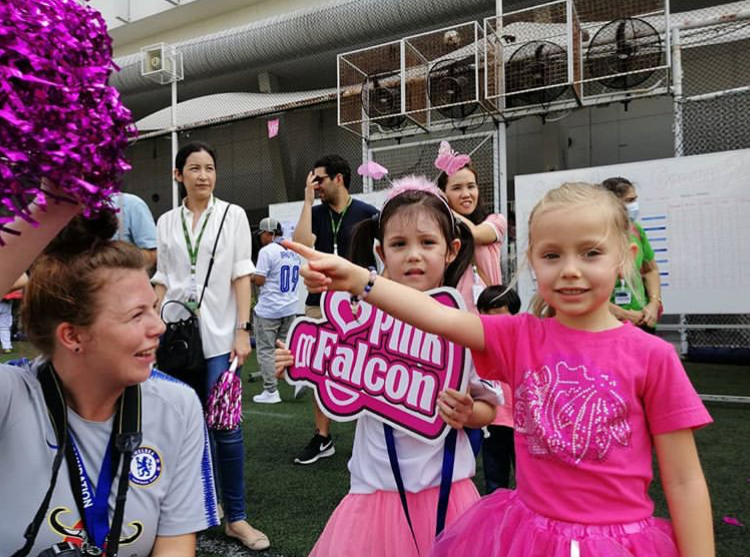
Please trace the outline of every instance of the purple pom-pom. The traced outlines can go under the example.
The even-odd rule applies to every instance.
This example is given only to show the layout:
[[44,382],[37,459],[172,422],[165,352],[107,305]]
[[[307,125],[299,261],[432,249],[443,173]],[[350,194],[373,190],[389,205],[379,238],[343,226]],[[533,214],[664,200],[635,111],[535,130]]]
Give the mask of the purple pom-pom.
[[124,156],[129,137],[135,134],[130,111],[121,104],[118,91],[106,84],[113,69],[111,41],[102,16],[90,7],[81,5],[75,0],[15,0],[0,3],[0,199],[8,214],[29,220],[29,202],[35,198],[43,206],[46,200],[41,184],[42,177],[54,182],[63,193],[82,205],[87,216],[106,208],[106,200],[117,190],[121,174],[130,168]]

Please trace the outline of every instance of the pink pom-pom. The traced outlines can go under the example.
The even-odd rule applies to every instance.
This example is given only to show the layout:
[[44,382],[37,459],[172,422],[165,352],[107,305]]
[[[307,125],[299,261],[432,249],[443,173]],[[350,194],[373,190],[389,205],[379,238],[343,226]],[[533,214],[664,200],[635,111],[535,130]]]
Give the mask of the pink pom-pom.
[[43,193],[41,182],[44,177],[56,184],[65,196],[84,206],[84,214],[89,215],[105,209],[107,200],[117,188],[122,173],[130,168],[123,154],[134,131],[130,111],[122,105],[118,92],[106,83],[113,69],[111,41],[102,16],[93,9],[74,0],[15,0],[0,3],[0,201],[11,215],[29,220],[29,204],[34,198],[41,205],[50,198],[57,203],[63,199]]
[[216,430],[229,430],[237,428],[242,420],[242,389],[241,380],[234,370],[230,369],[222,374],[214,386],[209,396],[206,411],[206,420],[208,428]]

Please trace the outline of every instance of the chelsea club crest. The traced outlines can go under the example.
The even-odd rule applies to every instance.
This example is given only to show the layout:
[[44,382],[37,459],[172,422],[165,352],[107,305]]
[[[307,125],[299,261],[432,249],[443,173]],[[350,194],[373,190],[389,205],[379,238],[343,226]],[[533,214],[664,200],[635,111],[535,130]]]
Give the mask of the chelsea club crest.
[[160,477],[162,470],[162,463],[160,455],[154,448],[143,446],[135,450],[133,454],[130,466],[129,478],[131,483],[140,486],[149,486],[155,483]]

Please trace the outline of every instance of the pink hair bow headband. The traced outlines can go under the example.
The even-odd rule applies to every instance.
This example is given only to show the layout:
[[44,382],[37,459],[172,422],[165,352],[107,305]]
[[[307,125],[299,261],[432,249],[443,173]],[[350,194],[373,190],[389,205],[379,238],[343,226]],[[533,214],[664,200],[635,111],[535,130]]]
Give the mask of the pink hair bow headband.
[[435,167],[444,172],[449,177],[453,175],[470,163],[471,159],[469,155],[459,154],[455,152],[447,141],[441,141],[439,146],[438,155],[434,162]]
[[[455,217],[445,196],[434,183],[423,176],[409,175],[390,182],[392,186],[386,195],[386,199],[379,215],[382,215],[382,211],[389,202],[396,197],[408,191],[418,191],[433,195],[442,201],[446,208],[450,217],[452,224],[455,228]],[[388,174],[388,170],[381,165],[373,161],[370,161],[359,166],[357,170],[358,174],[379,180]],[[464,155],[463,157],[470,158]]]

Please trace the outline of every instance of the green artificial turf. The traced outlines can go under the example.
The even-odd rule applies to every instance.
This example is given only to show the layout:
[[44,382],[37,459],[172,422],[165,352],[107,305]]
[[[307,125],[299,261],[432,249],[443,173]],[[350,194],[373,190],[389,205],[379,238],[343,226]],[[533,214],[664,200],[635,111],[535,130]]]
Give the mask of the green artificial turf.
[[[336,441],[336,454],[313,465],[301,466],[292,464],[293,459],[314,434],[310,390],[300,400],[293,400],[291,387],[282,382],[280,389],[283,403],[274,405],[259,405],[250,399],[262,389],[260,379],[248,384],[246,377],[258,369],[253,356],[243,369],[243,383],[245,387],[245,418],[243,424],[245,441],[247,508],[249,522],[269,535],[271,550],[256,554],[268,557],[299,557],[307,555],[339,500],[346,494],[349,482],[346,464],[351,452],[354,423],[333,423],[332,431]],[[712,500],[718,557],[750,556],[750,459],[747,452],[750,447],[750,405],[709,402],[707,406],[716,423],[695,433]],[[685,366],[698,391],[707,394],[750,396],[750,366],[734,366],[687,362]],[[254,555],[236,543],[228,542],[218,529],[201,534],[198,557],[224,557],[228,555]],[[666,504],[657,478],[650,491],[655,501],[657,516],[667,516]],[[34,351],[25,343],[17,343],[13,354],[1,356],[0,360],[33,355]],[[746,526],[738,527],[722,522],[725,515],[739,520]],[[484,487],[481,479],[478,484],[482,493]],[[481,461],[477,476],[481,478]]]

